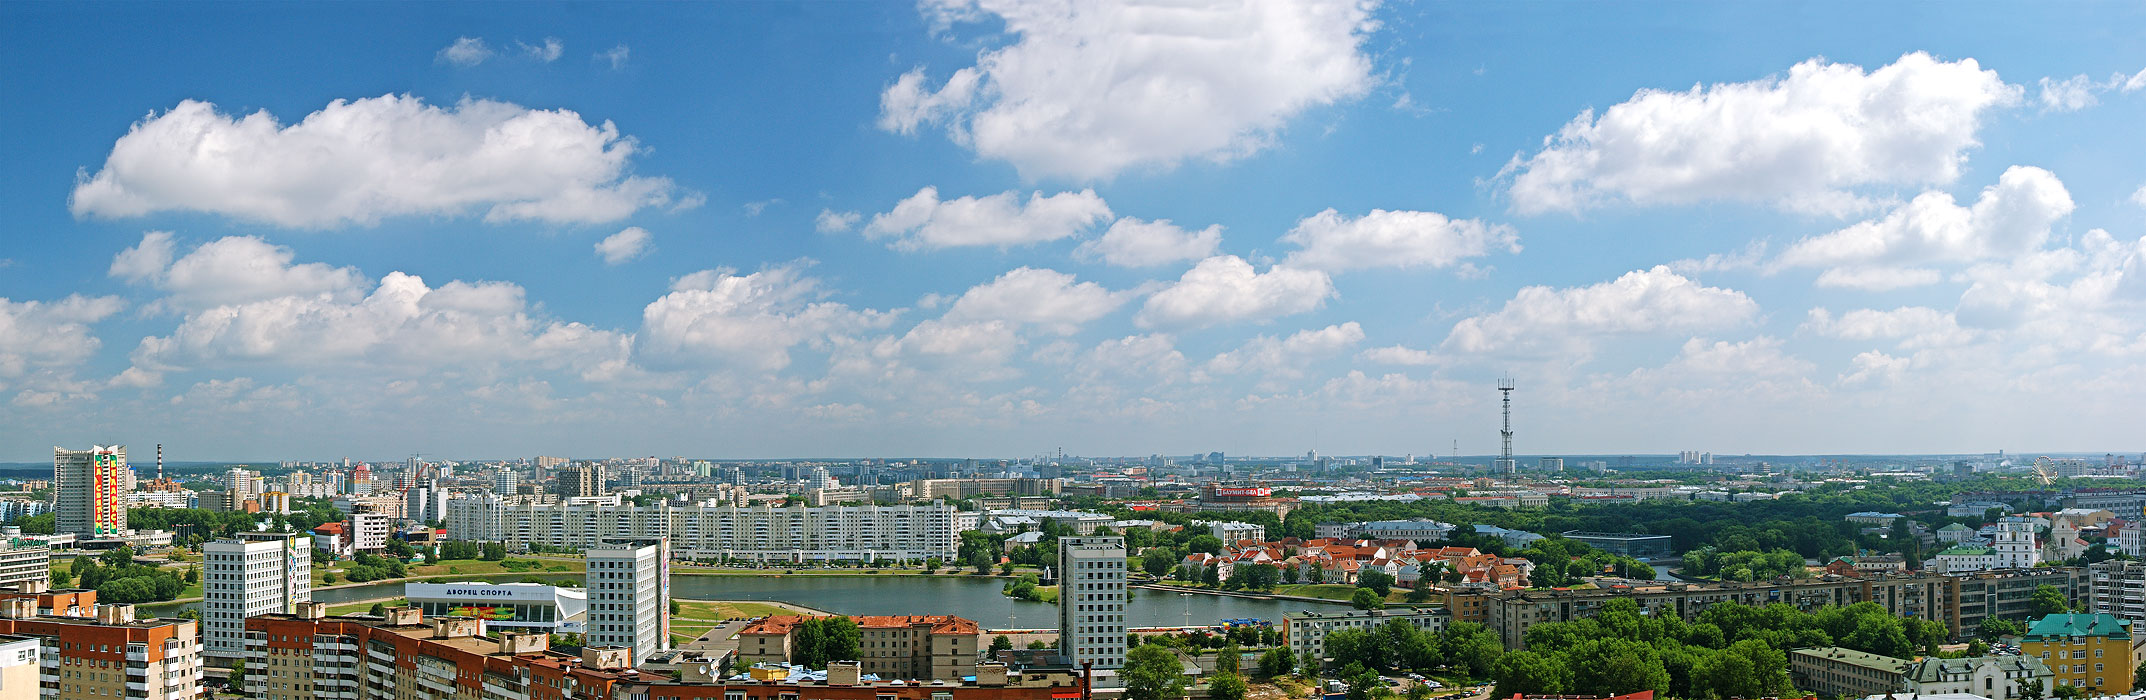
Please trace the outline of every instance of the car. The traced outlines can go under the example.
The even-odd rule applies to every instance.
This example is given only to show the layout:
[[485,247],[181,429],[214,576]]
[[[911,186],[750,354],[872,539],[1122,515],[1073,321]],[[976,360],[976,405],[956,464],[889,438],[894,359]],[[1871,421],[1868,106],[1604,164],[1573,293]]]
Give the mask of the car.
[[1420,681],[1424,679],[1422,675],[1414,673],[1410,673],[1405,676],[1411,680],[1416,680]]

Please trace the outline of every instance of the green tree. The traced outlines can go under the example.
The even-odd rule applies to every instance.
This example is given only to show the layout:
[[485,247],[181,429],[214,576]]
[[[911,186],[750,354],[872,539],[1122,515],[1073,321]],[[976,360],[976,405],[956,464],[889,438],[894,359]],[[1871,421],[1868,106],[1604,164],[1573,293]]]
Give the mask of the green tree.
[[1216,671],[1220,673],[1236,674],[1241,672],[1242,649],[1232,640],[1217,652]]
[[1189,551],[1195,553],[1220,554],[1222,550],[1223,544],[1216,536],[1202,534],[1191,538],[1186,544]]
[[1992,615],[1984,618],[1976,630],[1976,635],[1983,640],[1994,641],[2009,635],[2014,636],[2024,634],[2024,629],[2016,622]]
[[1184,695],[1186,681],[1181,663],[1174,653],[1161,645],[1147,644],[1129,651],[1120,674],[1129,700],[1176,700]]
[[1356,588],[1352,594],[1351,603],[1358,610],[1376,610],[1384,607],[1383,598],[1374,591],[1367,588]]
[[2134,681],[2133,685],[2134,689],[2146,690],[2146,662],[2142,662],[2134,671]]
[[2037,587],[2030,599],[2030,614],[2037,619],[2047,615],[2071,612],[2071,603],[2058,589],[2053,586],[2045,584]]
[[375,603],[368,609],[368,614],[377,617],[384,617],[386,609],[383,603]]
[[1573,672],[1572,688],[1587,688],[1590,692],[1608,695],[1626,694],[1651,689],[1660,696],[1668,693],[1669,676],[1658,651],[1647,643],[1631,639],[1613,638],[1598,638],[1583,642],[1569,652],[1568,663]]
[[1158,547],[1147,550],[1141,557],[1141,569],[1151,575],[1159,577],[1167,573],[1177,562],[1177,558],[1172,555],[1172,551],[1165,548]]
[[674,599],[669,601],[668,606],[670,615],[675,616],[680,615],[682,611],[682,605],[678,600]]
[[2063,684],[2058,684],[2054,688],[2051,694],[2052,698],[2068,700],[2087,697],[2087,693],[2082,686]]
[[1214,700],[1243,700],[1247,691],[1247,684],[1243,677],[1235,672],[1218,672],[1210,679],[1208,689],[1208,697]]
[[1009,636],[1002,634],[994,637],[990,643],[988,649],[988,656],[992,658],[996,658],[999,652],[1013,649],[1013,644]]
[[1559,662],[1535,652],[1522,650],[1506,653],[1494,665],[1492,676],[1496,684],[1493,697],[1510,697],[1516,694],[1559,694],[1564,692],[1567,669]]
[[1358,587],[1369,589],[1375,592],[1381,600],[1390,593],[1394,580],[1393,576],[1377,570],[1367,570],[1359,574]]
[[1417,587],[1409,589],[1408,593],[1404,597],[1404,601],[1411,604],[1419,604],[1428,603],[1432,601],[1434,597],[1434,591],[1426,584],[1419,583]]
[[2044,700],[2044,685],[2040,679],[2032,678],[2023,678],[2018,681],[2013,697],[2018,700]]
[[1350,664],[1340,670],[1341,681],[1347,685],[1346,700],[1372,700],[1383,688],[1381,677],[1374,671],[1359,664]]
[[1295,654],[1285,647],[1276,647],[1270,649],[1259,657],[1258,667],[1260,676],[1264,678],[1273,678],[1293,673],[1296,663]]

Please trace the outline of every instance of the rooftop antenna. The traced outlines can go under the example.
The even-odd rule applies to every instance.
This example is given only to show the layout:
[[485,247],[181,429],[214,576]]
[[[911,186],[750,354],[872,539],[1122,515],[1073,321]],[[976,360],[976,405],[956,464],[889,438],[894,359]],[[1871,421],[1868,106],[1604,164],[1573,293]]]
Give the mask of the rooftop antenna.
[[1499,472],[1509,474],[1517,471],[1512,454],[1512,442],[1513,432],[1510,421],[1511,393],[1515,388],[1514,380],[1508,374],[1500,378],[1498,388],[1502,393],[1503,413],[1503,427],[1501,431],[1502,442],[1501,455],[1497,465]]

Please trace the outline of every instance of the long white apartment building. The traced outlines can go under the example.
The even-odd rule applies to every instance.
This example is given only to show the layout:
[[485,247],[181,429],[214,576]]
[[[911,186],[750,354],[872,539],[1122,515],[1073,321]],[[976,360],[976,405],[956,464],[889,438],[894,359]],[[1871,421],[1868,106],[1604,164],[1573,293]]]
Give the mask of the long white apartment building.
[[457,540],[500,541],[520,551],[535,545],[586,549],[598,546],[607,538],[668,538],[673,555],[683,558],[729,558],[759,561],[807,561],[954,558],[958,541],[954,507],[941,504],[882,506],[736,506],[711,501],[679,506],[666,503],[651,506],[576,504],[551,505],[509,504],[490,498],[462,498],[448,502],[448,538]]

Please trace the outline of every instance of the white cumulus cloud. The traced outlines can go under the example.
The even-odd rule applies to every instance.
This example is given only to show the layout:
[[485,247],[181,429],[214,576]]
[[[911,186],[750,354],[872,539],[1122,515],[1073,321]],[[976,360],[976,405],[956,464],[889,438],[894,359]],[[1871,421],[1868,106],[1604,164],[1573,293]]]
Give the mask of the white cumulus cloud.
[[1023,267],[1008,272],[991,281],[972,288],[955,300],[943,318],[953,322],[1002,321],[1037,325],[1060,335],[1072,334],[1082,325],[1113,312],[1131,298],[1131,293],[1112,291],[1094,282],[1077,282],[1074,275],[1043,269]]
[[1299,221],[1281,240],[1296,245],[1300,249],[1289,254],[1285,261],[1294,266],[1337,272],[1352,269],[1386,267],[1450,267],[1468,258],[1481,257],[1501,250],[1517,254],[1521,248],[1513,228],[1476,219],[1455,220],[1434,212],[1373,210],[1362,217],[1350,217],[1329,209]]
[[1311,109],[1350,100],[1367,92],[1377,81],[1363,44],[1378,25],[1370,16],[1377,3],[1364,0],[1278,0],[1248,3],[1224,1],[1155,3],[1120,0],[932,0],[922,5],[939,26],[997,21],[1014,41],[979,53],[975,66],[962,68],[934,88],[921,67],[902,76],[881,94],[881,127],[907,134],[926,124],[945,125],[953,139],[985,158],[1010,162],[1026,177],[1106,178],[1135,167],[1169,168],[1190,157],[1227,161],[1263,150],[1291,119]]
[[1527,349],[1549,344],[1584,341],[1590,336],[1715,328],[1745,323],[1757,315],[1759,306],[1744,293],[1730,289],[1704,286],[1661,265],[1648,270],[1632,271],[1612,281],[1577,288],[1524,287],[1497,312],[1465,318],[1455,324],[1443,346],[1464,353],[1490,353]]
[[1024,204],[1013,191],[980,197],[968,196],[942,201],[936,188],[928,186],[900,202],[890,211],[874,215],[862,231],[867,239],[893,238],[892,247],[909,250],[972,246],[1008,247],[1058,240],[1077,235],[1112,217],[1105,201],[1091,190],[1045,195],[1041,191],[1032,193]]
[[[1856,271],[1861,268],[1969,261],[2018,256],[2040,249],[2050,239],[2052,227],[2075,209],[2074,202],[2061,182],[2049,171],[2025,165],[2006,169],[1996,184],[1984,189],[1973,206],[1959,206],[1948,192],[1926,192],[1878,219],[1864,221],[1825,235],[1799,240],[1782,253],[1777,263],[1787,266],[1836,266],[1850,269],[1834,275],[1835,286],[1883,286],[1894,283],[1881,271]],[[1908,281],[1935,282],[1934,273],[1917,273]],[[1870,281],[1876,285],[1856,285],[1855,281]]]
[[1266,321],[1277,317],[1307,312],[1320,308],[1327,299],[1339,295],[1325,272],[1275,265],[1262,274],[1250,263],[1235,255],[1209,257],[1181,276],[1179,280],[1149,298],[1134,319],[1140,327],[1202,327],[1242,321]]
[[69,204],[76,216],[131,217],[163,211],[197,211],[293,227],[327,227],[407,215],[455,216],[482,209],[487,221],[535,220],[556,223],[597,223],[619,220],[643,208],[693,204],[699,198],[679,190],[668,178],[630,175],[638,144],[609,122],[591,126],[570,110],[533,110],[504,102],[465,99],[446,109],[405,94],[337,101],[288,127],[264,110],[240,117],[222,114],[210,103],[192,100],[138,122],[116,142],[102,169],[79,177]]
[[520,42],[516,43],[526,57],[545,63],[554,62],[563,56],[564,46],[562,41],[553,37],[547,37],[539,44],[529,44]]
[[1361,342],[1366,337],[1359,323],[1352,321],[1322,328],[1301,330],[1284,338],[1262,335],[1256,336],[1238,348],[1216,355],[1202,369],[1211,374],[1261,373],[1270,379],[1290,379],[1302,376],[1305,364],[1317,359],[1336,355]]
[[1712,200],[1758,201],[1796,210],[1842,213],[1867,205],[1852,189],[1860,186],[1946,183],[1955,179],[1988,110],[2018,103],[2022,91],[1971,59],[1946,62],[1919,51],[1873,71],[1816,58],[1794,65],[1784,77],[1693,87],[1684,93],[1647,89],[1597,115],[1586,110],[1550,138],[1540,152],[1507,165],[1513,208],[1520,212],[1577,211],[1618,201],[1638,205],[1670,205]]
[[116,255],[109,273],[134,282],[146,282],[170,294],[166,301],[182,309],[195,310],[286,297],[314,297],[347,301],[360,297],[371,282],[356,269],[317,263],[293,264],[294,252],[252,236],[230,236],[202,244],[174,261],[175,245],[169,233],[151,231],[139,244]]
[[638,258],[649,252],[652,235],[642,227],[630,227],[606,237],[594,245],[595,253],[608,265],[618,265]]
[[1121,267],[1149,267],[1210,257],[1218,251],[1221,240],[1222,227],[1216,224],[1197,231],[1187,231],[1167,219],[1149,221],[1131,217],[1123,217],[1116,220],[1099,238],[1085,242],[1075,250],[1076,256],[1090,260],[1097,259]]
[[1368,349],[1358,354],[1357,358],[1363,361],[1378,364],[1408,366],[1431,366],[1439,363],[1439,358],[1433,353],[1400,345]]
[[815,227],[818,232],[825,233],[834,233],[850,231],[861,219],[861,214],[853,211],[838,212],[831,209],[824,209],[815,217]]
[[437,53],[437,59],[442,62],[464,67],[470,67],[480,64],[494,55],[493,50],[479,37],[460,37]]
[[805,263],[794,263],[741,275],[726,269],[703,270],[674,280],[670,292],[647,305],[643,311],[643,327],[637,349],[669,364],[692,365],[732,364],[770,372],[790,365],[791,351],[799,346],[823,347],[830,336],[883,327],[893,319],[888,314],[823,300],[819,280],[803,275]]
[[89,326],[119,312],[125,305],[117,296],[87,297],[77,294],[55,301],[13,301],[0,296],[0,378],[20,377],[35,368],[71,367],[84,361],[101,346]]

